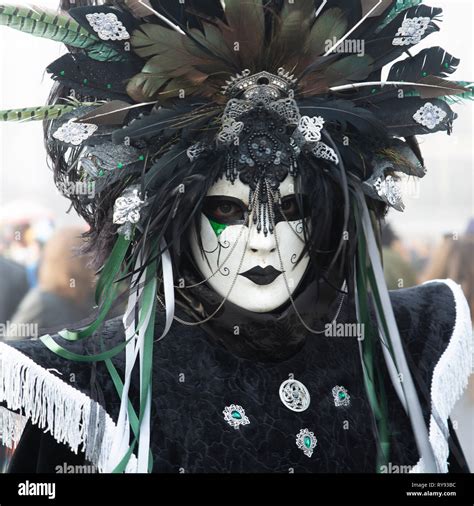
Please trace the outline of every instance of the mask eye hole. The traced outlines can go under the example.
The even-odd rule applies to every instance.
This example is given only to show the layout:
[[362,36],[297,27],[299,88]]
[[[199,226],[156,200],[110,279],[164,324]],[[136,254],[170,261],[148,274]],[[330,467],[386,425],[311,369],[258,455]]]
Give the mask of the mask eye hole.
[[295,195],[289,195],[282,198],[281,205],[278,211],[283,215],[282,218],[288,221],[294,221],[302,219],[303,217],[297,202]]
[[224,224],[233,224],[244,223],[246,216],[246,208],[243,202],[235,198],[229,197],[211,196],[213,197],[206,197],[204,202],[203,213],[210,219],[216,222]]

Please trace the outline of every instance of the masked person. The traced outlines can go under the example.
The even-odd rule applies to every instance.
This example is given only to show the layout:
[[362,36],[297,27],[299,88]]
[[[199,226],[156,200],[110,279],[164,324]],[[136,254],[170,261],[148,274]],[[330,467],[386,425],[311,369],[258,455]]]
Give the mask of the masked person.
[[[383,279],[378,240],[381,221],[388,208],[403,209],[397,173],[422,177],[426,172],[415,135],[451,130],[455,116],[448,104],[451,96],[466,98],[471,89],[447,78],[460,62],[436,46],[392,64],[386,82],[381,81],[381,69],[436,30],[441,9],[395,2],[326,2],[316,10],[314,2],[219,2],[122,2],[118,5],[76,7],[56,15],[26,8],[0,7],[1,23],[65,43],[70,51],[47,68],[57,83],[49,106],[1,113],[4,119],[44,119],[48,149],[60,187],[92,186],[95,192],[68,192],[74,206],[92,227],[88,238],[100,269],[96,295],[98,313],[88,326],[41,337],[40,341],[0,344],[0,402],[30,417],[10,470],[52,470],[60,463],[88,462],[103,472],[376,472],[387,472],[388,463],[415,471],[443,472],[467,469],[448,417],[471,372],[472,339],[469,311],[460,287],[448,279],[388,294]],[[128,305],[123,318],[105,321],[125,278],[129,281]],[[351,52],[349,37],[364,42],[363,55]]]

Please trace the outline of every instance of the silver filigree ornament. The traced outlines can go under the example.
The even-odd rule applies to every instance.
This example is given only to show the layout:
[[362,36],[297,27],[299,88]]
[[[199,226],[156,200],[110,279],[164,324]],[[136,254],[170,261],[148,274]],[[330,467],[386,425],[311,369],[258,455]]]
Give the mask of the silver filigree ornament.
[[311,457],[317,445],[317,439],[314,434],[314,433],[310,431],[306,428],[300,430],[296,437],[296,443],[297,447],[303,451],[306,456]]
[[399,46],[416,44],[420,42],[423,35],[428,27],[431,20],[429,17],[417,17],[413,18],[408,18],[404,19],[402,24],[399,28],[392,42],[392,45]]
[[81,144],[85,140],[94,134],[94,133],[98,128],[96,124],[80,123],[75,122],[75,119],[73,119],[61,125],[53,134],[54,138],[63,142],[77,146]]
[[86,19],[101,40],[126,40],[130,38],[130,35],[122,23],[114,13],[92,13],[86,15]]
[[269,105],[269,109],[273,111],[286,121],[286,125],[298,125],[301,118],[301,113],[300,115],[299,109],[295,100],[291,98],[285,98],[273,102]]
[[301,147],[309,144],[312,145],[321,140],[321,131],[324,125],[324,120],[321,116],[310,117],[306,116],[302,116],[299,121],[297,127],[292,135],[297,144]]
[[204,151],[205,151],[206,147],[202,142],[197,142],[189,147],[186,152],[187,154],[188,159],[192,162],[196,161]]
[[250,423],[249,418],[245,415],[245,411],[240,405],[232,404],[225,407],[223,411],[224,418],[227,423],[235,429],[239,429],[241,425],[246,425]]
[[434,128],[443,121],[447,114],[444,110],[436,106],[429,102],[426,102],[423,106],[419,108],[413,116],[413,119],[418,123],[424,126],[429,129],[433,129]]
[[130,239],[133,226],[139,222],[142,208],[145,204],[145,200],[142,200],[140,196],[140,185],[131,185],[122,193],[121,197],[117,198],[114,205],[113,222],[115,224],[123,225],[118,229],[118,233],[125,236],[125,238]]
[[326,160],[336,164],[340,163],[337,155],[333,149],[325,143],[319,140],[314,146],[311,151],[313,155],[317,158]]
[[350,396],[347,391],[343,386],[335,386],[332,390],[333,400],[334,398],[334,403],[336,407],[346,407],[350,406]]
[[373,184],[374,189],[380,198],[394,208],[400,211],[403,211],[405,207],[403,203],[401,191],[395,179],[390,174],[384,178],[380,177],[376,178]]
[[294,379],[287,379],[280,385],[279,392],[280,398],[283,404],[289,409],[296,412],[301,412],[306,410],[310,404],[310,395],[308,390],[304,384]]
[[228,119],[237,119],[244,114],[250,111],[254,108],[254,104],[248,101],[234,98],[229,100],[226,105],[223,115],[222,120],[223,122]]
[[238,138],[244,127],[244,123],[240,121],[236,121],[232,118],[225,118],[222,123],[222,127],[220,131],[217,136],[217,141],[222,144],[229,145],[235,142]]

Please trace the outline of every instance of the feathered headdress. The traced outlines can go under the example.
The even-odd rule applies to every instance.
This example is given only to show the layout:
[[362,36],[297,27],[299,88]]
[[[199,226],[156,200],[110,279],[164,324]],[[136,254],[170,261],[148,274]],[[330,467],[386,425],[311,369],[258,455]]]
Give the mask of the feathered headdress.
[[[189,225],[179,212],[186,188],[195,185],[195,194],[187,195],[187,205],[198,210],[204,189],[219,175],[246,182],[268,216],[278,197],[278,186],[288,173],[296,176],[301,168],[337,182],[344,205],[342,233],[352,227],[357,239],[357,254],[349,258],[342,236],[332,256],[331,267],[340,258],[350,259],[359,321],[370,326],[369,293],[373,297],[379,328],[360,348],[367,391],[377,423],[381,458],[387,458],[388,437],[380,384],[372,358],[374,340],[380,336],[387,351],[387,365],[401,399],[411,419],[419,449],[428,471],[436,471],[421,410],[406,362],[384,281],[373,227],[376,211],[389,206],[403,211],[401,193],[397,186],[397,172],[423,178],[426,169],[415,136],[440,131],[450,133],[455,116],[449,104],[472,97],[472,83],[448,80],[460,61],[437,46],[412,54],[412,48],[437,28],[442,9],[428,7],[419,0],[293,0],[227,0],[223,1],[123,0],[106,5],[73,7],[58,14],[35,7],[0,6],[0,23],[18,30],[64,43],[69,51],[46,68],[58,85],[55,93],[63,99],[42,107],[0,111],[0,119],[7,121],[45,120],[48,149],[54,161],[57,182],[93,185],[95,192],[68,194],[76,209],[91,225],[93,239],[111,252],[101,270],[97,288],[98,316],[87,328],[60,333],[66,341],[88,338],[105,319],[119,291],[117,280],[132,276],[128,308],[125,317],[126,343],[96,356],[79,357],[45,335],[41,340],[55,352],[72,360],[105,360],[122,400],[118,434],[110,470],[123,471],[132,452],[138,446],[139,471],[148,469],[150,382],[157,291],[164,296],[166,312],[165,336],[174,317],[173,261],[167,234],[173,233],[173,251],[180,253],[179,231]],[[140,358],[141,390],[139,413],[128,406],[129,381],[138,354]],[[110,358],[127,349],[127,376],[121,380]],[[313,202],[315,220],[325,216],[328,229],[333,218],[322,203]],[[403,55],[407,56],[390,67],[386,81],[381,80],[382,68]],[[307,249],[320,250],[322,245],[313,236]],[[219,161],[219,170],[207,169],[210,159]],[[271,234],[271,221],[256,225]],[[397,374],[403,374],[404,382],[399,384]]]

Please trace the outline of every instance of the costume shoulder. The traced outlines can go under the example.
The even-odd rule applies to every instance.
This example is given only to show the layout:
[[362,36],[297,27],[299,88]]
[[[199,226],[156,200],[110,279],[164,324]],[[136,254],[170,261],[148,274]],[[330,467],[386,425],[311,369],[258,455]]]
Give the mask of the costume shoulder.
[[[390,292],[392,304],[409,365],[417,388],[429,431],[430,441],[440,470],[448,472],[449,442],[449,431],[448,420],[455,404],[459,400],[467,385],[469,377],[472,373],[473,339],[471,317],[468,304],[460,286],[450,279],[426,282],[421,286]],[[413,471],[423,473],[423,463],[421,458]]]
[[[94,465],[100,472],[106,469],[116,428],[116,415],[118,408],[118,397],[111,394],[113,388],[104,363],[84,362],[64,359],[49,350],[39,339],[0,342],[0,438],[2,443],[10,447],[17,444],[26,421],[52,435],[57,442],[66,444],[73,453],[84,452],[86,460]],[[108,350],[123,339],[123,327],[121,318],[106,322],[100,332],[84,342],[78,342],[68,345],[67,349],[79,355],[98,354],[103,346]],[[59,336],[52,336],[56,343],[60,341]],[[18,413],[24,417],[19,423]],[[130,466],[135,465],[135,460],[131,459]]]

